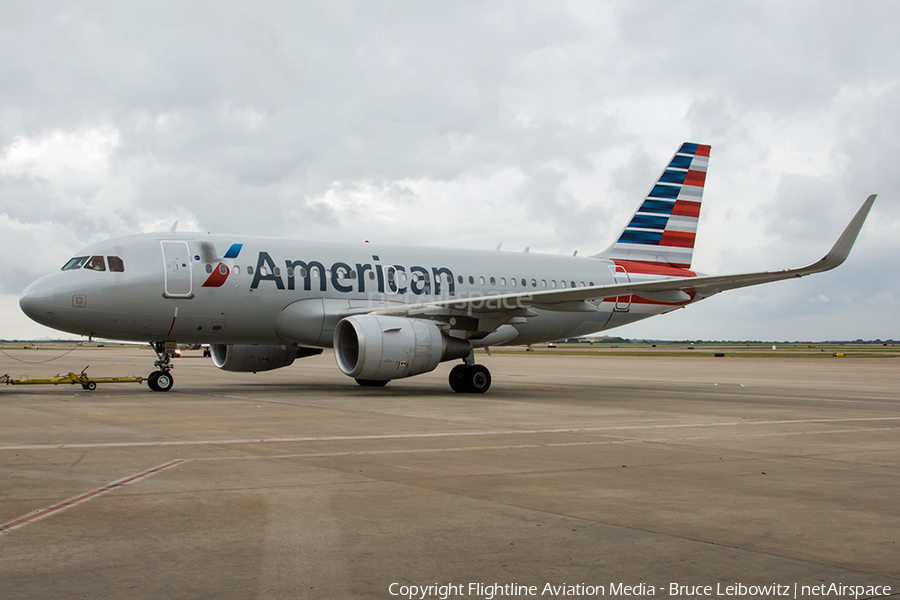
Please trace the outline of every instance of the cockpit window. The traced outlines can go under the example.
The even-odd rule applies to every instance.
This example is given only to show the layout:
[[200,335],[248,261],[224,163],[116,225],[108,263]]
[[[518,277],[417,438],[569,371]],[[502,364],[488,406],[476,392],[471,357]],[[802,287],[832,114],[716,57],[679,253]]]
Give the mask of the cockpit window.
[[81,268],[88,259],[90,257],[84,256],[80,257],[76,257],[69,260],[62,268],[62,270],[72,270]]
[[108,256],[107,259],[110,272],[124,272],[125,270],[123,261],[120,257],[116,256]]
[[87,262],[84,266],[84,268],[93,270],[98,271],[106,271],[104,259],[102,256],[92,256]]

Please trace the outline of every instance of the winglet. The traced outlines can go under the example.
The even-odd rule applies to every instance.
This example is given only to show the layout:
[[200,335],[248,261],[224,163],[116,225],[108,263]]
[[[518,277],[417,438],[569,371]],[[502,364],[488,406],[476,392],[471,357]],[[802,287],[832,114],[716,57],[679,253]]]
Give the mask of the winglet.
[[169,230],[170,233],[174,233],[176,230],[178,223],[177,219],[173,224]]
[[830,270],[842,264],[848,257],[851,249],[857,238],[877,195],[872,193],[864,202],[858,211],[829,252],[819,261],[798,271],[804,271],[803,275]]

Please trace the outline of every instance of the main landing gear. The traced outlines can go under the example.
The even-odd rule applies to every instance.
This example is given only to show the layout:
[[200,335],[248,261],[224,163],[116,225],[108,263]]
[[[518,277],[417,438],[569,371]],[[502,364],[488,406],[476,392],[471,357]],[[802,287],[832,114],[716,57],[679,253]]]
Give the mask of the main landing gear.
[[449,383],[452,390],[459,393],[483,393],[487,392],[491,384],[491,376],[489,371],[485,366],[476,364],[468,364],[468,358],[466,363],[457,365],[452,369],[449,375]]
[[147,378],[148,387],[153,391],[165,392],[170,390],[173,387],[174,381],[170,371],[172,367],[170,363],[171,358],[174,354],[175,348],[167,348],[165,342],[152,342],[151,345],[159,358],[153,363],[159,370],[152,372]]

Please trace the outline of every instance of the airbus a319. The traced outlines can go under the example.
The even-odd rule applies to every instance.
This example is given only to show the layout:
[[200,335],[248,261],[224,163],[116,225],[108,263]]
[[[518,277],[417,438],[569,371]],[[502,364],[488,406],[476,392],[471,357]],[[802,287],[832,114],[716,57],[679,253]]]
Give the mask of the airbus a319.
[[88,336],[150,343],[158,355],[147,385],[157,392],[173,388],[172,360],[177,344],[210,344],[214,365],[226,371],[255,372],[287,367],[296,360],[333,348],[339,370],[364,386],[384,386],[388,381],[434,371],[444,361],[459,361],[449,372],[450,387],[456,392],[483,393],[492,385],[490,371],[475,361],[475,348],[534,344],[603,331],[687,306],[723,291],[822,272],[839,266],[847,257],[876,196],[869,196],[824,259],[803,268],[709,277],[690,270],[711,146],[682,143],[614,243],[601,253],[582,257],[530,253],[311,242],[250,236],[168,232],[124,236],[85,248],[57,271],[43,277],[24,290],[19,306],[32,320],[58,330]]

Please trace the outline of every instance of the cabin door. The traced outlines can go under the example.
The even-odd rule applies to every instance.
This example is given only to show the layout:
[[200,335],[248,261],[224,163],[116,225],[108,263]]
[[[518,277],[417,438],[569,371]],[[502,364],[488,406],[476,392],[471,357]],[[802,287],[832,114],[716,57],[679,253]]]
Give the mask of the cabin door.
[[181,241],[160,241],[161,245],[164,264],[164,296],[168,298],[192,298],[192,280],[190,251],[187,242]]

